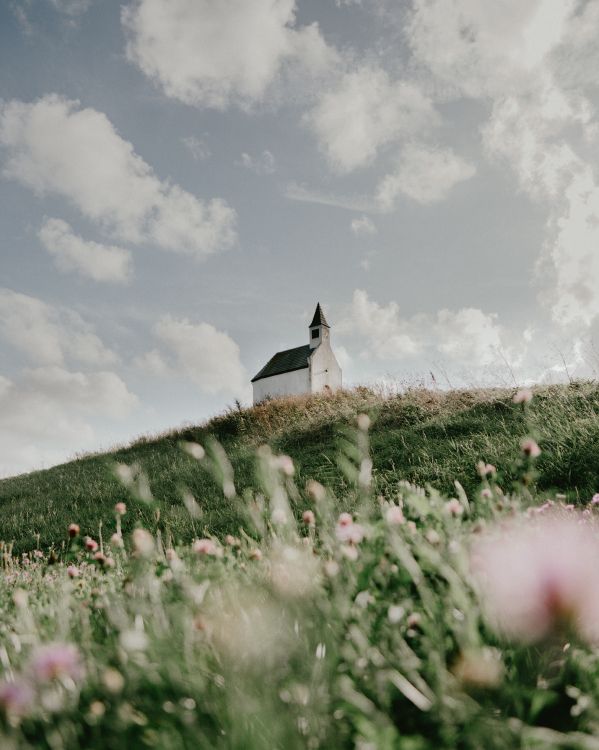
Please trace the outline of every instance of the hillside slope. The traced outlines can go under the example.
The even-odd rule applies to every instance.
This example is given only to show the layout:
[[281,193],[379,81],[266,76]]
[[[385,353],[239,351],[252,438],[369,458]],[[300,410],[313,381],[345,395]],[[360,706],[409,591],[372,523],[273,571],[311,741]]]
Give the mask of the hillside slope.
[[[113,505],[123,499],[130,505],[124,524],[125,531],[140,521],[152,525],[158,520],[162,531],[184,541],[201,532],[218,533],[236,532],[243,523],[242,502],[234,503],[223,497],[222,487],[208,471],[181,448],[182,440],[207,445],[213,437],[223,446],[233,466],[238,494],[259,489],[255,471],[257,447],[268,442],[275,452],[291,455],[296,465],[295,480],[299,487],[312,477],[329,486],[347,505],[346,481],[336,462],[341,443],[351,437],[358,413],[368,413],[372,420],[370,435],[375,481],[380,491],[388,495],[401,479],[452,493],[456,478],[472,496],[479,485],[475,464],[482,459],[499,467],[499,481],[508,490],[522,437],[533,434],[544,449],[538,463],[538,488],[565,492],[571,500],[588,499],[599,487],[599,387],[588,382],[537,389],[529,406],[512,404],[513,390],[479,390],[446,392],[415,390],[388,399],[364,387],[331,395],[276,400],[247,410],[232,410],[208,422],[141,441],[114,452],[86,457],[46,470],[0,481],[0,540],[13,544],[15,552],[62,542],[68,522],[78,521],[84,533],[97,535],[100,521],[105,538],[114,528]],[[151,505],[133,499],[115,475],[115,464],[138,464],[146,475],[155,502]],[[181,496],[186,488],[197,499],[202,515],[192,519]]]

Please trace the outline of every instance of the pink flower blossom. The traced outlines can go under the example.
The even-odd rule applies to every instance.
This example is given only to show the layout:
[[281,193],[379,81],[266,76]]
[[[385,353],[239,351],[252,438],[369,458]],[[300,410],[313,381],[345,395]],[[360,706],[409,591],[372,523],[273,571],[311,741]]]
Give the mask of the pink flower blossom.
[[217,547],[213,540],[208,538],[204,538],[195,540],[192,545],[192,551],[197,554],[202,556],[206,555],[213,556],[217,554]]
[[79,525],[75,523],[71,523],[68,527],[68,533],[71,538],[73,538],[79,535],[80,531],[80,529]]
[[591,524],[580,521],[579,517],[560,517],[545,513],[530,520],[504,525],[494,532],[488,532],[475,543],[472,552],[472,568],[479,582],[488,617],[502,633],[511,638],[525,642],[534,642],[566,628],[575,628],[581,637],[590,642],[599,642],[599,579],[593,574],[599,567],[599,536]]
[[85,537],[85,546],[87,550],[91,552],[95,552],[98,548],[98,543],[93,539],[89,537]]
[[110,543],[113,547],[118,548],[123,548],[124,546],[124,542],[121,534],[117,533],[112,534],[112,535],[110,539]]
[[480,493],[482,498],[484,499],[488,499],[492,498],[492,491],[488,488],[483,488]]
[[302,515],[302,519],[305,524],[309,526],[315,526],[316,521],[314,512],[310,510],[305,510]]
[[527,456],[531,458],[537,458],[541,453],[541,449],[533,438],[529,438],[522,441],[521,446],[522,452]]
[[7,714],[18,715],[22,715],[26,713],[32,704],[34,696],[31,686],[26,682],[22,680],[12,682],[4,682],[0,684],[0,706]]
[[67,568],[67,573],[70,578],[75,578],[79,576],[80,572],[78,568],[74,565],[69,565]]
[[114,509],[117,514],[121,516],[125,514],[126,512],[126,504],[123,502],[117,502],[115,505]]
[[524,403],[528,403],[533,399],[533,394],[530,389],[524,388],[515,393],[513,397],[513,402],[517,404]]
[[464,511],[464,507],[455,497],[446,502],[444,508],[445,513],[454,517],[461,516]]
[[249,553],[249,558],[252,560],[258,561],[262,559],[262,553],[260,549],[256,548],[253,548]]
[[494,465],[480,461],[477,466],[480,476],[484,478],[485,477],[491,475],[491,476],[496,474],[496,468]]
[[405,523],[405,519],[402,508],[396,505],[390,505],[387,509],[385,513],[385,518],[387,522],[391,525],[401,525]]
[[69,678],[74,681],[80,680],[83,676],[83,667],[78,649],[73,644],[51,643],[37,648],[32,655],[30,662],[30,667],[35,679],[41,682],[48,682],[62,678]]
[[364,539],[364,528],[359,524],[354,523],[352,516],[348,513],[342,513],[339,517],[335,532],[338,540],[351,545],[357,545]]
[[593,495],[591,502],[592,505],[598,505],[599,503],[599,493],[597,493]]

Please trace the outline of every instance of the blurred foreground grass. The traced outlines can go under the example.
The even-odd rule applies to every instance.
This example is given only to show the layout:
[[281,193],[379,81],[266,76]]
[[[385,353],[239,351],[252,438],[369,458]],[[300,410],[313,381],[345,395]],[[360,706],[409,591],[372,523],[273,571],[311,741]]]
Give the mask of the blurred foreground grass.
[[[237,516],[248,533],[204,536],[184,545],[175,538],[162,502],[153,498],[144,472],[122,466],[119,474],[151,523],[152,532],[140,525],[140,512],[120,504],[107,510],[111,518],[93,538],[83,538],[77,525],[62,526],[54,551],[34,550],[15,557],[4,544],[0,585],[0,747],[8,750],[122,748],[273,750],[349,748],[360,750],[504,750],[518,748],[599,750],[599,608],[586,606],[599,598],[594,576],[599,555],[599,495],[579,512],[561,496],[538,495],[530,489],[536,473],[534,441],[515,449],[508,474],[516,484],[514,493],[501,489],[507,477],[482,463],[468,493],[457,483],[452,498],[416,487],[389,473],[375,480],[370,450],[381,438],[364,413],[337,443],[344,494],[335,495],[314,479],[306,484],[289,457],[262,447],[255,458],[254,489],[234,487],[227,455],[215,444],[187,444],[185,456],[210,479],[232,518]],[[513,407],[500,400],[442,404],[446,425],[480,418],[486,409],[504,414],[506,452],[538,427],[534,404]],[[198,524],[202,508],[187,490],[183,495],[189,525]],[[508,434],[506,413],[525,429]],[[71,511],[68,520],[83,524],[87,519]],[[563,392],[564,402],[573,409],[577,399]],[[121,533],[135,514],[133,533]],[[406,400],[404,415],[417,405]]]

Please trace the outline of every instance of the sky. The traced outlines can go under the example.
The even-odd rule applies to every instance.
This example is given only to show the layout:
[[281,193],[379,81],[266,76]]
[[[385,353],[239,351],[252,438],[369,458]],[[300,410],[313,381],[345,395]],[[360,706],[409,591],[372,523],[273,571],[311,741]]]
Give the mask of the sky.
[[0,5],[0,477],[31,470],[187,423],[196,423],[236,403],[251,403],[250,379],[276,351],[306,343],[313,308],[320,300],[331,326],[331,339],[347,385],[372,383],[392,391],[409,384],[433,387],[512,386],[596,376],[599,288],[599,0],[76,0],[4,0]]

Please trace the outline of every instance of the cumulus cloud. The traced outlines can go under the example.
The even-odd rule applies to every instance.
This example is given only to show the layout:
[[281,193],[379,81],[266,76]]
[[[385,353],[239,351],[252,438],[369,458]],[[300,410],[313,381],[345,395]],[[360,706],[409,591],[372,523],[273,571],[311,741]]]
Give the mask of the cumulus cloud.
[[79,103],[53,94],[31,103],[18,101],[0,102],[0,145],[5,148],[7,155],[3,171],[5,176],[16,180],[42,195],[48,193],[60,195],[74,205],[88,218],[96,222],[120,240],[135,243],[150,242],[167,250],[184,253],[200,258],[231,246],[235,239],[236,214],[223,200],[203,201],[176,185],[158,179],[150,167],[134,150],[132,144],[120,137],[107,117],[97,110],[80,107]]
[[276,160],[272,153],[268,150],[264,150],[259,156],[252,156],[247,153],[242,153],[240,161],[237,164],[259,175],[268,175],[273,174],[276,170]]
[[132,260],[131,253],[127,250],[117,246],[109,246],[95,242],[86,240],[74,234],[69,224],[59,219],[51,218],[45,221],[38,235],[43,245],[53,258],[58,269],[64,272],[75,272],[99,282],[126,283],[130,280],[132,272]]
[[204,322],[194,323],[186,319],[177,319],[166,315],[154,326],[154,334],[161,343],[161,349],[155,349],[138,358],[137,365],[149,373],[155,375],[183,375],[196,384],[202,392],[209,394],[229,394],[240,397],[247,397],[249,390],[247,374],[240,360],[239,347],[229,335]]
[[172,0],[135,0],[123,8],[122,21],[127,37],[127,57],[147,76],[161,86],[166,95],[190,105],[223,109],[232,103],[246,106],[262,101],[286,64],[294,63],[314,72],[330,64],[335,55],[327,46],[316,24],[298,27],[295,22],[296,0]]
[[305,117],[305,121],[317,137],[320,148],[333,168],[341,173],[347,173],[371,163],[381,148],[410,136],[427,131],[438,122],[438,116],[432,102],[415,84],[408,81],[395,81],[380,67],[365,65],[342,76],[335,86],[325,91],[314,108]]
[[500,3],[482,3],[477,0],[415,0],[411,20],[407,29],[407,37],[416,58],[425,64],[437,78],[452,90],[472,97],[498,96],[529,88],[543,72],[544,62],[564,36],[568,22],[576,5],[576,0],[557,2],[550,0],[506,0]]
[[26,370],[15,380],[0,376],[0,468],[0,476],[12,474],[54,464],[93,445],[97,436],[92,422],[96,417],[119,419],[126,417],[137,404],[137,399],[117,374],[107,371],[88,373],[70,371],[58,366],[50,366]]
[[341,335],[357,335],[363,346],[363,353],[369,357],[373,356],[382,361],[401,362],[418,356],[431,359],[440,355],[455,363],[465,363],[474,368],[487,366],[496,361],[505,348],[504,333],[495,314],[487,314],[476,308],[465,308],[455,311],[444,309],[435,314],[419,314],[407,317],[401,315],[399,305],[395,302],[382,305],[371,299],[364,290],[356,290],[350,307],[346,315],[336,328]]
[[595,291],[599,283],[599,185],[587,155],[588,147],[598,136],[599,126],[591,99],[585,95],[585,87],[596,87],[591,70],[597,51],[595,21],[599,16],[599,3],[595,0],[582,4],[569,0],[560,3],[549,0],[533,0],[527,3],[511,0],[492,6],[468,0],[416,0],[408,35],[416,58],[430,69],[437,80],[449,85],[458,94],[485,98],[492,105],[490,119],[483,129],[484,146],[492,160],[511,169],[522,191],[547,210],[547,237],[538,268],[543,303],[549,307],[554,321],[578,335],[599,317],[599,299]]
[[415,143],[411,143],[402,148],[398,158],[396,171],[385,176],[379,185],[377,193],[377,199],[382,209],[386,211],[393,209],[400,195],[404,195],[422,204],[431,204],[445,199],[453,187],[460,182],[470,179],[476,173],[476,168],[449,149],[443,149]]
[[355,218],[351,221],[351,229],[354,234],[358,236],[370,236],[377,233],[377,228],[373,221],[368,216],[364,215],[363,216]]
[[101,366],[115,362],[117,358],[114,352],[107,348],[89,325],[75,312],[66,308],[59,308],[48,304],[39,299],[4,288],[0,288],[0,338],[26,355],[31,362],[38,364],[62,366],[66,360],[76,361],[90,365]]

